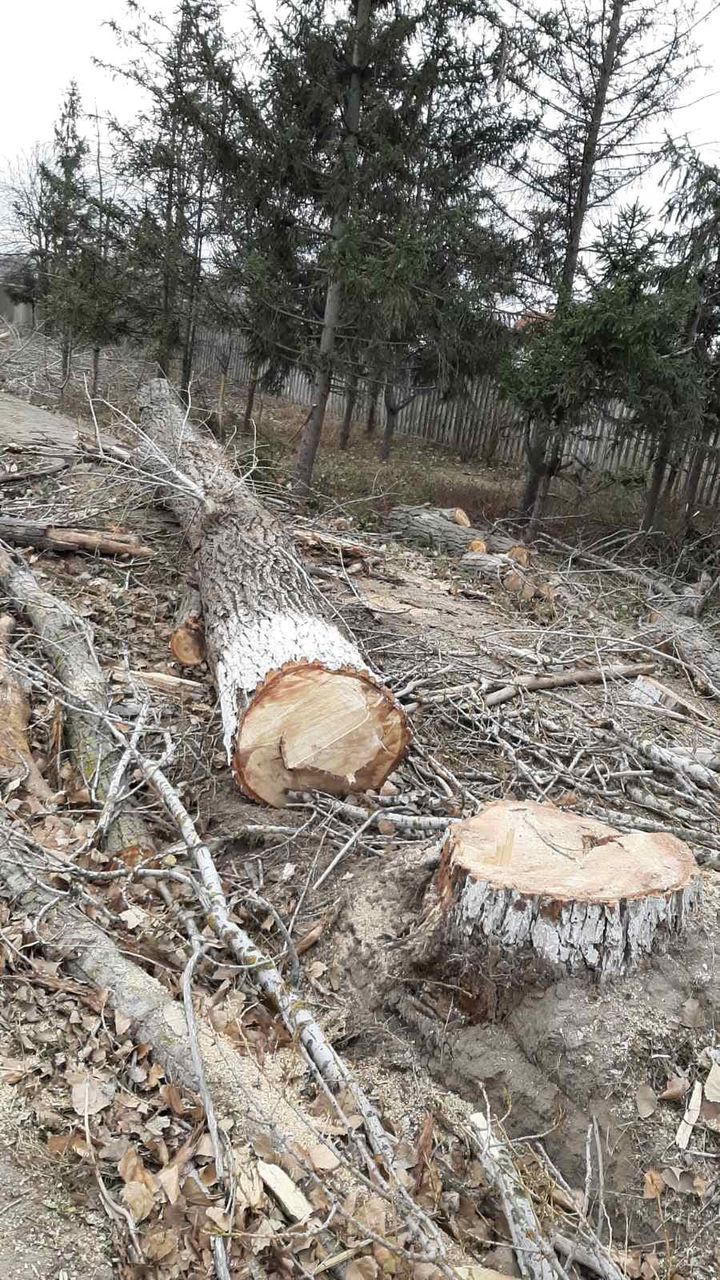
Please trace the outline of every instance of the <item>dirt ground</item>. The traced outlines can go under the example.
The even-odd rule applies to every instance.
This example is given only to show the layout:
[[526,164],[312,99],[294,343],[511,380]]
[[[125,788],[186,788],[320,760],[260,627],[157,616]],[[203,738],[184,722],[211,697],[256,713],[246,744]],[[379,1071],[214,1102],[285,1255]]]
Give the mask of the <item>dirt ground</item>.
[[[673,720],[634,704],[624,682],[521,701],[502,723],[526,737],[527,752],[490,722],[482,730],[453,700],[415,707],[413,752],[393,780],[409,808],[450,819],[491,799],[531,794],[594,813],[620,809],[631,819],[664,822],[653,801],[686,808],[694,847],[706,858],[704,907],[684,941],[634,976],[602,985],[571,978],[522,992],[508,1013],[504,993],[487,991],[503,1014],[467,1008],[458,978],[436,958],[417,964],[432,872],[422,869],[433,840],[408,838],[400,830],[367,834],[318,893],[312,886],[352,827],[336,826],[328,807],[297,804],[281,820],[304,831],[251,844],[226,838],[264,815],[240,797],[227,777],[210,674],[193,670],[197,688],[183,700],[157,699],[157,725],[171,731],[179,746],[172,772],[206,835],[226,837],[216,859],[229,893],[260,889],[300,938],[319,932],[303,959],[307,986],[322,1021],[399,1133],[417,1134],[426,1116],[452,1106],[452,1094],[481,1106],[484,1090],[514,1139],[541,1139],[573,1188],[588,1188],[602,1232],[629,1254],[627,1275],[642,1280],[710,1280],[718,1275],[716,1229],[720,1214],[720,1121],[711,1109],[702,1119],[686,1152],[673,1143],[683,1104],[657,1100],[670,1078],[703,1079],[719,1053],[720,986],[715,952],[720,906],[717,872],[710,864],[720,833],[720,804],[714,794],[675,793],[665,777],[637,766],[632,742],[644,735],[690,747],[720,743],[718,703],[700,696],[677,665],[659,655],[661,680],[699,703],[698,719]],[[520,601],[495,584],[470,584],[451,562],[386,542],[375,515],[363,525],[375,551],[357,570],[311,555],[308,567],[396,690],[418,679],[437,689],[468,679],[639,654],[643,606],[638,590],[596,571],[565,565],[560,555],[536,557],[536,571],[553,584],[553,600]],[[146,1156],[173,1128],[137,1062],[116,1057],[123,1035],[113,1037],[72,991],[51,1014],[67,1029],[67,1049],[41,1032],[52,1011],[39,995],[0,1025],[0,1072],[7,1119],[0,1131],[0,1213],[22,1262],[0,1257],[0,1278],[129,1275],[107,1260],[113,1252],[81,1133],[64,1158],[75,1179],[66,1209],[55,1209],[57,1181],[46,1155],[49,1138],[73,1132],[68,1096],[90,1034],[99,1071],[114,1072],[151,1118],[134,1131],[114,1109],[107,1113],[104,1174],[117,1195],[116,1159],[130,1140],[145,1143]],[[115,709],[131,719],[146,695],[134,671],[179,672],[168,659],[167,639],[183,577],[185,552],[173,521],[120,472],[77,461],[67,472],[3,490],[5,513],[137,528],[156,550],[152,560],[130,564],[78,556],[31,555],[35,572],[91,620],[103,665],[114,670]],[[33,746],[44,768],[65,791],[67,810],[50,816],[19,809],[21,821],[71,851],[82,842],[94,816],[56,745],[56,710],[39,690],[33,699]],[[166,918],[140,893],[112,907],[141,912],[143,923],[128,921],[124,944],[177,990],[180,945]],[[67,445],[72,423],[28,413],[0,395],[0,447],[25,439],[29,448],[56,425]],[[506,1244],[491,1230],[484,1264],[514,1274]],[[358,527],[352,500],[344,512],[324,511],[323,526],[339,532]],[[621,748],[602,739],[603,725],[621,718],[632,744]],[[282,475],[268,458],[261,478],[266,491],[282,497]],[[657,1101],[651,1115],[638,1114],[638,1090],[650,1086]],[[647,1174],[668,1174],[658,1195],[647,1195]],[[20,652],[41,664],[30,634],[23,634]],[[264,1043],[268,1027],[251,1019],[245,1031]],[[44,1159],[29,1160],[15,1136],[21,1131],[30,1150],[42,1151]],[[208,980],[209,999],[228,981],[223,973]],[[152,805],[147,813],[169,841],[173,837]],[[22,923],[8,918],[11,940],[22,940]],[[158,1266],[157,1277],[197,1274]],[[566,762],[584,750],[582,769]],[[28,1072],[15,1066],[27,1054]]]
[[30,1117],[12,1088],[0,1081],[0,1280],[111,1280],[113,1251],[111,1235],[89,1177],[71,1187],[50,1160],[29,1126]]

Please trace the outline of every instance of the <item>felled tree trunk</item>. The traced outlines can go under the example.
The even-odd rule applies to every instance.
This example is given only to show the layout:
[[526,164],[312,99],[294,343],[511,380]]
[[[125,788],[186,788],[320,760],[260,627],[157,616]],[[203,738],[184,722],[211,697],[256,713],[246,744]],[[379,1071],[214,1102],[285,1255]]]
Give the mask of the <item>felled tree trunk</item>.
[[[388,515],[388,526],[396,537],[413,544],[453,555],[463,555],[471,549],[508,555],[520,563],[527,563],[529,552],[508,535],[474,528],[461,508],[439,509],[423,506],[412,507],[408,506],[394,508]],[[483,543],[483,548],[472,546]]]
[[262,506],[245,482],[229,470],[223,452],[207,433],[188,422],[167,382],[155,379],[143,390],[141,420],[144,436],[138,447],[143,468],[152,472],[164,486],[165,499],[180,521],[194,550],[208,654],[218,689],[226,749],[238,782],[250,797],[281,806],[289,789],[316,789],[335,794],[378,788],[403,755],[408,739],[405,716],[391,694],[369,670],[354,641],[341,630],[300,564],[276,517]]
[[91,552],[108,555],[127,555],[148,557],[153,554],[152,549],[140,542],[136,535],[116,530],[79,529],[7,517],[0,517],[0,540],[15,546],[31,547],[60,552]]
[[624,974],[669,936],[680,933],[692,908],[699,902],[700,884],[695,858],[684,843],[664,833],[621,833],[593,819],[534,802],[495,801],[480,814],[455,826],[445,844],[438,875],[438,889],[446,933],[454,950],[472,967],[486,970],[489,956],[509,980],[526,982],[537,976],[591,972],[599,975]]
[[[108,798],[121,752],[101,719],[108,713],[108,697],[105,679],[96,656],[89,625],[68,606],[45,590],[29,568],[0,549],[0,582],[9,598],[30,620],[63,688],[63,708],[66,737],[75,761],[92,796],[101,803]],[[133,846],[148,850],[154,845],[145,825],[125,804],[119,802],[108,830],[107,845],[112,851]]]

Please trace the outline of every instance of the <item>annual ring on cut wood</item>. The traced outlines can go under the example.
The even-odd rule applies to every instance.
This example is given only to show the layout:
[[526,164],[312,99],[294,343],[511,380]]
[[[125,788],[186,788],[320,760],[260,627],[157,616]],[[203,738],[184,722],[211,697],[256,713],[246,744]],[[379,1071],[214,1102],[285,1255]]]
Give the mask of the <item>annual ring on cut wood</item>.
[[405,716],[390,691],[366,672],[348,669],[330,670],[319,663],[292,663],[269,675],[257,690],[240,724],[236,738],[233,764],[237,781],[251,798],[275,805],[285,805],[287,790],[314,789],[337,795],[378,789],[403,756],[410,738]]
[[509,953],[533,952],[546,965],[570,973],[592,970],[603,973],[624,973],[664,937],[681,932],[689,911],[698,903],[700,888],[697,864],[688,846],[666,833],[621,832],[591,818],[535,802],[498,802],[490,804],[480,814],[455,826],[445,843],[437,885],[449,933],[467,958],[492,943]]

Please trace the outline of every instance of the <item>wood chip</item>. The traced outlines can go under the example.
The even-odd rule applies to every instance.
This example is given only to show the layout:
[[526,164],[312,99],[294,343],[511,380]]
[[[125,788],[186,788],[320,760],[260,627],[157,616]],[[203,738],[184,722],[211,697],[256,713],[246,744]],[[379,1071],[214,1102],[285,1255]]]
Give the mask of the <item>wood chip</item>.
[[703,1088],[699,1081],[694,1086],[683,1118],[678,1129],[675,1141],[677,1146],[682,1150],[686,1150],[691,1138],[693,1129],[699,1118],[702,1104]]

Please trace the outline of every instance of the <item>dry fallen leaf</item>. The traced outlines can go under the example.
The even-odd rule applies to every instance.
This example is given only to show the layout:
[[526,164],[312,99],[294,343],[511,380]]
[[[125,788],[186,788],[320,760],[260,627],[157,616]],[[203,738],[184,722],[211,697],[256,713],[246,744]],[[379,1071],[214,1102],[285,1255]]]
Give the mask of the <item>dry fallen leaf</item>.
[[309,1149],[307,1153],[310,1162],[316,1172],[330,1172],[339,1167],[340,1160],[326,1144],[317,1144]]
[[174,1162],[158,1172],[156,1176],[165,1193],[170,1204],[175,1204],[180,1194],[180,1169]]
[[636,1092],[635,1099],[637,1109],[639,1116],[643,1119],[647,1119],[656,1111],[658,1103],[657,1095],[650,1085],[646,1084],[641,1084]]
[[713,1103],[720,1103],[720,1064],[714,1062],[709,1073],[704,1085],[704,1095],[707,1101]]
[[231,1224],[228,1216],[219,1206],[212,1206],[206,1209],[206,1217],[210,1219],[223,1234],[229,1233]]
[[124,1203],[132,1215],[136,1223],[143,1221],[152,1211],[154,1204],[154,1196],[145,1184],[140,1182],[128,1182],[123,1188],[121,1195]]
[[644,1173],[644,1182],[643,1197],[647,1200],[655,1200],[661,1195],[665,1188],[665,1182],[662,1174],[658,1170],[651,1168]]
[[665,1088],[659,1096],[660,1101],[678,1102],[682,1100],[690,1089],[690,1080],[685,1076],[678,1075],[669,1078]]
[[325,924],[324,918],[322,918],[312,924],[298,941],[296,947],[296,953],[300,956],[317,943],[323,931]]
[[369,1256],[355,1259],[349,1263],[345,1271],[346,1280],[376,1280],[379,1273],[379,1268],[378,1264],[374,1258]]
[[148,1260],[159,1261],[165,1259],[177,1249],[180,1240],[174,1231],[161,1229],[143,1236],[143,1251]]
[[611,1255],[614,1261],[618,1263],[625,1275],[631,1280],[640,1280],[642,1273],[642,1255],[638,1250],[626,1251],[613,1250]]
[[79,1116],[94,1115],[111,1105],[116,1091],[115,1086],[109,1082],[99,1081],[90,1076],[72,1086],[72,1105],[74,1110]]
[[676,1192],[684,1194],[692,1193],[694,1189],[693,1184],[693,1174],[688,1170],[684,1170],[677,1166],[664,1168],[661,1176],[667,1188]]

